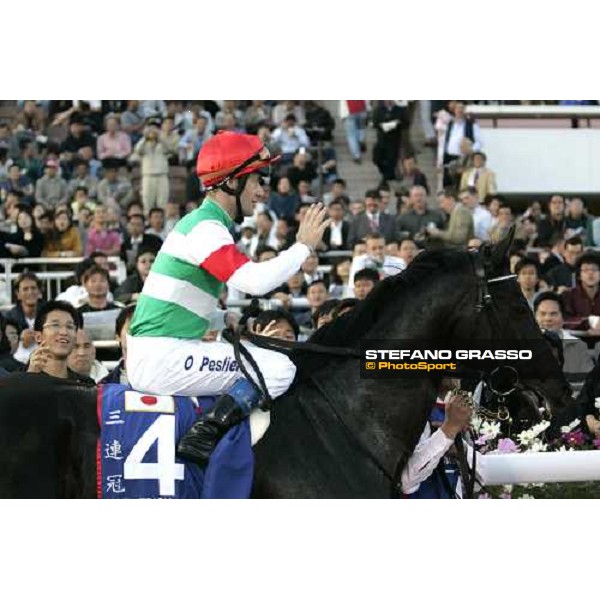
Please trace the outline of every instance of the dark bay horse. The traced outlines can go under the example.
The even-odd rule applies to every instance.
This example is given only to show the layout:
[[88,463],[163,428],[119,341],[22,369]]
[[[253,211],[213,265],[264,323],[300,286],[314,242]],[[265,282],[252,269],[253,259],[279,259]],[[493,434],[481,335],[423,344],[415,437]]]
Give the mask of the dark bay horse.
[[[298,365],[298,378],[291,390],[273,404],[271,427],[256,448],[254,497],[323,498],[369,498],[390,497],[392,479],[399,473],[420,437],[436,395],[440,377],[421,380],[361,380],[357,358],[342,358],[300,352],[294,357]],[[420,254],[406,271],[383,281],[356,309],[317,332],[310,341],[329,346],[357,348],[361,339],[465,340],[492,339],[541,339],[541,333],[514,279],[503,279],[489,284],[489,307],[479,310],[482,298],[482,283],[508,275],[508,241],[482,250],[479,272],[467,251],[436,250]],[[99,433],[96,398],[98,390],[41,375],[0,380],[0,497],[96,497],[96,453]],[[561,376],[533,382],[556,415],[569,399],[567,382]],[[557,365],[549,347],[541,360]]]
[[[254,497],[334,498],[363,498],[390,497],[392,479],[399,474],[419,439],[436,396],[440,378],[421,380],[361,380],[357,359],[299,353],[296,359],[299,369],[299,381],[285,396],[273,404],[270,430],[255,448],[256,464]],[[465,251],[435,250],[419,254],[405,272],[382,281],[363,304],[317,332],[310,341],[326,345],[358,348],[360,339],[410,340],[460,340],[466,342],[477,340],[521,339],[542,340],[541,332],[514,278],[510,279],[507,254],[512,235],[498,245],[482,248],[479,275],[470,254]],[[537,359],[553,366],[553,377],[535,381],[523,381],[542,393],[553,414],[558,415],[570,404],[570,389],[548,345],[543,343],[544,353]],[[487,285],[490,297],[487,309],[479,309],[484,281],[495,281]]]

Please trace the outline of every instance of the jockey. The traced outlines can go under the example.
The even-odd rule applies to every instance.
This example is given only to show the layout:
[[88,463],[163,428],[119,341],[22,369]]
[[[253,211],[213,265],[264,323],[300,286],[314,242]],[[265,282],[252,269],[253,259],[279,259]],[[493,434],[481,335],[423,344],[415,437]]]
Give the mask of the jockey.
[[[205,466],[213,449],[228,429],[242,421],[262,400],[252,384],[244,378],[235,360],[232,345],[222,342],[204,342],[200,339],[208,330],[223,329],[226,313],[216,308],[225,284],[247,294],[261,296],[281,285],[301,268],[302,264],[320,242],[329,221],[321,204],[311,206],[299,227],[295,244],[271,260],[256,264],[237,249],[229,229],[253,213],[255,203],[263,200],[262,178],[279,157],[273,156],[257,136],[222,131],[203,144],[197,160],[197,173],[207,193],[203,204],[180,220],[165,240],[141,292],[128,336],[127,371],[133,389],[160,395],[219,396],[210,412],[204,414],[178,444],[178,456]],[[283,354],[245,344],[262,371],[269,394],[275,398],[285,392],[295,377],[295,365]]]

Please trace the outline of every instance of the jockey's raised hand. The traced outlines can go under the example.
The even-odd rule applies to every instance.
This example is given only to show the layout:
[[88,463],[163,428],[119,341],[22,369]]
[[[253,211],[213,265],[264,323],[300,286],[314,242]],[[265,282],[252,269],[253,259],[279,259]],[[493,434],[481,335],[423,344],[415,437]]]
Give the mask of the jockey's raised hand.
[[331,219],[324,219],[328,211],[321,202],[310,206],[306,213],[304,218],[301,223],[296,237],[296,241],[304,244],[314,251],[322,239],[324,231],[331,224]]

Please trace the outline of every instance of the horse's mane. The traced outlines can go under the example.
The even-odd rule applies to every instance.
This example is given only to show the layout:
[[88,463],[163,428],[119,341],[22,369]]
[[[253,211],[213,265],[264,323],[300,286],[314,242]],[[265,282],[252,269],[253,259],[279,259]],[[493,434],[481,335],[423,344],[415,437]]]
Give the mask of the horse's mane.
[[[345,347],[352,347],[375,326],[391,302],[401,311],[404,303],[413,300],[409,294],[414,285],[432,276],[441,270],[454,271],[468,264],[466,252],[449,249],[435,249],[420,253],[411,263],[408,268],[397,275],[391,276],[378,283],[372,292],[352,310],[319,329],[310,338],[310,342],[328,346]],[[293,359],[299,367],[306,368],[307,352],[299,351],[294,353]],[[327,355],[320,354],[318,361],[320,367],[327,359]]]

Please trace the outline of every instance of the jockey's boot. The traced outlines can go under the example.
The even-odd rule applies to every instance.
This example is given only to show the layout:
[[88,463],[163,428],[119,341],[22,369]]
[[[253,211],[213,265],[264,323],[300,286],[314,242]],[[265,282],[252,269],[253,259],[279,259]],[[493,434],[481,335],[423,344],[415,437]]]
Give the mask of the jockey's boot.
[[244,378],[239,378],[228,391],[217,399],[211,410],[202,416],[181,439],[177,447],[177,456],[205,467],[208,463],[209,458],[219,441],[230,428],[240,423],[249,415],[251,410],[259,404],[261,396],[249,381]]

